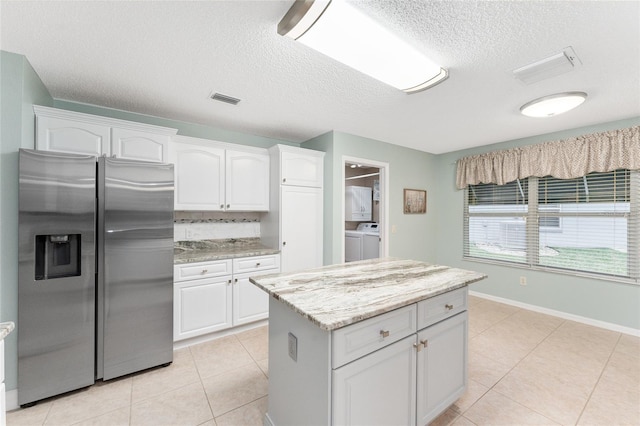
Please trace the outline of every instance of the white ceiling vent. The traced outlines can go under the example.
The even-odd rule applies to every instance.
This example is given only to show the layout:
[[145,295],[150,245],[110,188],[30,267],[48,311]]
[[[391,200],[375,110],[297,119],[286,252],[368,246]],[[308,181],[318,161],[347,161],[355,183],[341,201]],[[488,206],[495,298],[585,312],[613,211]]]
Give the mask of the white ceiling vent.
[[581,65],[580,61],[572,47],[566,47],[563,51],[532,63],[518,68],[513,71],[514,76],[526,84],[531,84],[569,72]]
[[222,102],[234,105],[236,105],[242,100],[230,96],[214,92],[210,97],[211,99]]

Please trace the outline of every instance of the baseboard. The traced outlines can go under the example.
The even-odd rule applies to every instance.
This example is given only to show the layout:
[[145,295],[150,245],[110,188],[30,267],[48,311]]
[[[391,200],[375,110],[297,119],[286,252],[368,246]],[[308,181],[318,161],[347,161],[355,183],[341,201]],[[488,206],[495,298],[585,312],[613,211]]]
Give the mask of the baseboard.
[[268,325],[268,319],[265,319],[248,324],[227,329],[217,332],[210,333],[205,335],[194,337],[175,342],[173,346],[174,350],[176,350],[202,343],[214,340],[231,335],[240,333],[249,330],[263,326]]
[[15,390],[10,390],[5,392],[6,411],[11,411],[19,408],[18,401],[18,396],[17,389],[13,389]]
[[636,329],[619,325],[617,324],[597,320],[564,312],[516,301],[500,297],[474,291],[469,291],[469,295],[525,309],[553,316],[601,328],[634,336],[640,337],[640,329]]

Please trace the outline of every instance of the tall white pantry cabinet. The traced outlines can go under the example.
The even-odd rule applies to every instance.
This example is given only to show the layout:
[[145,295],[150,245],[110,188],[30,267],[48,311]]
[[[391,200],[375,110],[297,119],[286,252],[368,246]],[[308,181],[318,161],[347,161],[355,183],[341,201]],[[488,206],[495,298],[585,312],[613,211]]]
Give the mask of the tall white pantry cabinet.
[[281,250],[281,272],[286,272],[323,266],[323,182],[324,152],[282,145],[275,145],[269,149],[271,161],[270,209],[261,222],[261,234],[263,242],[268,246]]

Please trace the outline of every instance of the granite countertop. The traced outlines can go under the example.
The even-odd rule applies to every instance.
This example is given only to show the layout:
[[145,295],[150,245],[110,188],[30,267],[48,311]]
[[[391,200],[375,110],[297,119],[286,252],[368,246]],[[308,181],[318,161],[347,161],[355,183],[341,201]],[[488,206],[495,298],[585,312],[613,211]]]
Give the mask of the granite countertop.
[[4,322],[0,323],[0,340],[2,340],[6,337],[14,330],[15,326],[14,322],[8,321],[10,322]]
[[322,329],[329,331],[456,289],[486,278],[485,274],[446,266],[429,264],[424,262],[391,258],[383,258],[328,266],[310,270],[287,273],[273,274],[250,278],[251,282],[311,321]]
[[237,239],[202,240],[194,241],[179,241],[174,244],[174,264],[179,264],[210,261],[234,258],[267,255],[279,253],[279,250],[265,247],[261,242],[259,238],[241,238]]

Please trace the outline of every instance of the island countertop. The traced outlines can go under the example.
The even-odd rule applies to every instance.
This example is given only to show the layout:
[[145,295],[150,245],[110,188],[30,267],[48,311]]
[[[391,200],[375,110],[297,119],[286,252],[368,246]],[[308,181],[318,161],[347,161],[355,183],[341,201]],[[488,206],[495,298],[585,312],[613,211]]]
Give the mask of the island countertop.
[[417,261],[392,258],[382,258],[327,266],[316,269],[252,277],[250,281],[324,330],[330,331],[459,288],[488,277],[482,273]]

